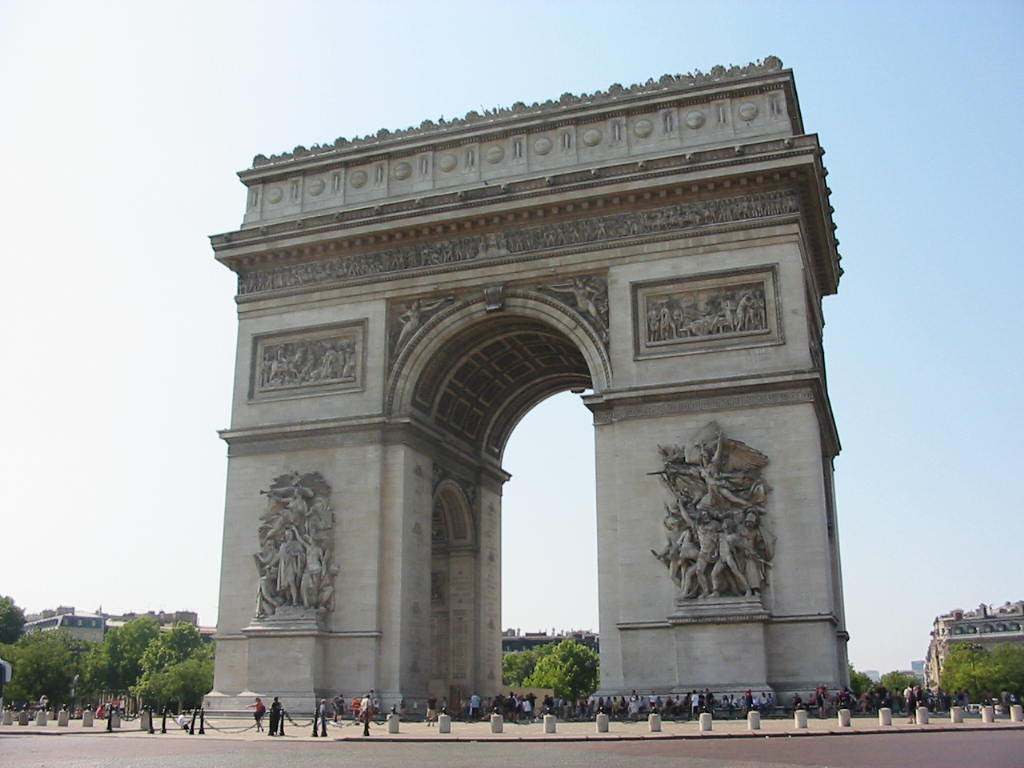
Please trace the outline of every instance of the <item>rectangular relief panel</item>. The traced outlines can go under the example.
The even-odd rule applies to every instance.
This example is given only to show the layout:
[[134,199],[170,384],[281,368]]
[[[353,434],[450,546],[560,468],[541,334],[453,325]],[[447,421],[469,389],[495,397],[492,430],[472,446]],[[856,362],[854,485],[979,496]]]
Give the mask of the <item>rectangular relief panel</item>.
[[253,340],[253,359],[250,389],[250,400],[262,400],[308,396],[358,390],[364,388],[367,320],[257,336]]
[[780,321],[781,311],[777,289],[777,270],[773,265],[752,269],[632,284],[635,354],[637,359],[779,344],[784,342]]

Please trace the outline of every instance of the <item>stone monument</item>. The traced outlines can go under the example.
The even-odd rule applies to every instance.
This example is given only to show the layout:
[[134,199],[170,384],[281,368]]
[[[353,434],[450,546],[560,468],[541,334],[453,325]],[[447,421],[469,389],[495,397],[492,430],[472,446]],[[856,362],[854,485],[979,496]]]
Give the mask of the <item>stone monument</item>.
[[595,425],[601,693],[772,690],[778,695],[846,682],[846,641],[832,468],[839,445],[829,403],[822,348],[823,298],[836,292],[841,272],[819,139],[804,129],[792,72],[772,58],[513,107],[264,156],[240,174],[247,197],[241,229],[211,237],[217,259],[237,274],[238,340],[231,426],[221,433],[229,449],[215,683],[204,704],[210,710],[241,710],[257,695],[279,698],[292,713],[308,711],[318,698],[361,696],[373,688],[386,708],[401,701],[422,711],[427,695],[456,699],[495,692],[501,683],[500,596],[502,453],[514,426],[537,402],[564,390],[582,393]]

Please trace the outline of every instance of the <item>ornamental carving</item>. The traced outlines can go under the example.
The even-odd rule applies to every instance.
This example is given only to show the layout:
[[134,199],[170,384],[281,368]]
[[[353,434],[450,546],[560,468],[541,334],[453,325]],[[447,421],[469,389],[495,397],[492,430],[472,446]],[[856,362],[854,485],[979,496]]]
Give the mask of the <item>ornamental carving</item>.
[[466,236],[317,261],[240,271],[237,290],[242,294],[307,286],[423,269],[438,268],[526,256],[531,253],[603,242],[663,234],[700,227],[798,213],[799,198],[794,190],[777,190],[730,198],[682,203],[648,210],[630,211],[532,227],[514,228],[502,232]]
[[440,298],[428,299],[420,297],[407,302],[394,305],[390,313],[389,344],[389,358],[393,363],[401,351],[415,334],[429,319],[446,306],[455,301],[454,295]]
[[538,286],[537,290],[556,299],[572,308],[590,324],[607,349],[609,341],[609,310],[607,281],[604,277],[587,275],[570,278],[563,282]]
[[351,139],[340,137],[329,143],[295,147],[292,151],[269,156],[255,155],[253,162],[254,168],[295,159],[335,152],[354,146],[379,143],[384,140],[420,135],[481,122],[493,123],[496,119],[509,118],[561,110],[573,105],[591,105],[616,101],[623,98],[649,93],[664,93],[772,73],[782,69],[782,61],[774,56],[743,65],[715,66],[708,72],[697,70],[686,74],[666,75],[627,87],[620,84],[613,84],[605,90],[577,95],[565,92],[558,100],[549,100],[528,105],[520,101],[511,106],[468,112],[463,118],[424,120],[419,126],[396,130],[382,129],[375,134]]
[[334,561],[334,537],[335,517],[329,502],[331,489],[319,472],[305,473],[293,472],[276,477],[269,488],[259,492],[267,497],[267,510],[260,516],[258,533],[260,552],[253,555],[260,578],[256,598],[256,617],[304,617],[332,612],[334,608],[334,579],[339,569]]
[[776,288],[776,272],[774,267],[633,285],[636,352],[641,356],[658,356],[729,347],[771,344],[780,342]]
[[646,338],[649,345],[732,334],[754,333],[767,331],[767,312],[764,288],[761,283],[753,282],[729,287],[675,292],[646,297]]
[[346,389],[360,386],[363,348],[363,324],[358,324],[311,331],[305,331],[257,338],[254,359],[253,396],[275,395],[312,389]]
[[774,536],[770,533],[765,506],[770,489],[762,477],[762,470],[770,462],[764,454],[742,442],[726,437],[716,422],[710,422],[685,445],[658,446],[664,468],[656,472],[674,499],[666,508],[664,522],[667,542],[661,551],[650,550],[664,565],[683,600],[726,596],[752,597],[759,594],[767,583],[774,550]]

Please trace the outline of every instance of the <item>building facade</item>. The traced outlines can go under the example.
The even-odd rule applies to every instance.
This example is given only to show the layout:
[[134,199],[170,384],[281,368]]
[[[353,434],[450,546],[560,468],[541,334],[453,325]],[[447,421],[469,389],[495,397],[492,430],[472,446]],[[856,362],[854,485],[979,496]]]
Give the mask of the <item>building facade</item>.
[[953,644],[966,642],[990,649],[997,645],[1009,643],[1024,644],[1024,600],[1013,602],[1007,602],[998,607],[981,604],[976,610],[967,611],[956,609],[935,619],[925,663],[928,686],[939,687],[945,658]]
[[501,640],[503,654],[531,650],[541,646],[557,644],[565,640],[573,640],[597,652],[600,648],[599,637],[597,633],[587,630],[564,632],[524,632],[510,629],[503,632]]

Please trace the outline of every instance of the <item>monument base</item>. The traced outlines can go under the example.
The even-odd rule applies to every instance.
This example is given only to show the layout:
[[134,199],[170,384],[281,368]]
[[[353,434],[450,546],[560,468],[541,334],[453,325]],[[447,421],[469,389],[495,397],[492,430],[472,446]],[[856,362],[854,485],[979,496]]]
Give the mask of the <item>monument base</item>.
[[712,597],[700,599],[677,598],[675,611],[668,619],[675,642],[677,681],[675,692],[682,693],[710,688],[718,698],[727,693],[734,695],[750,690],[760,692],[773,690],[768,682],[765,624],[770,616],[758,596]]

